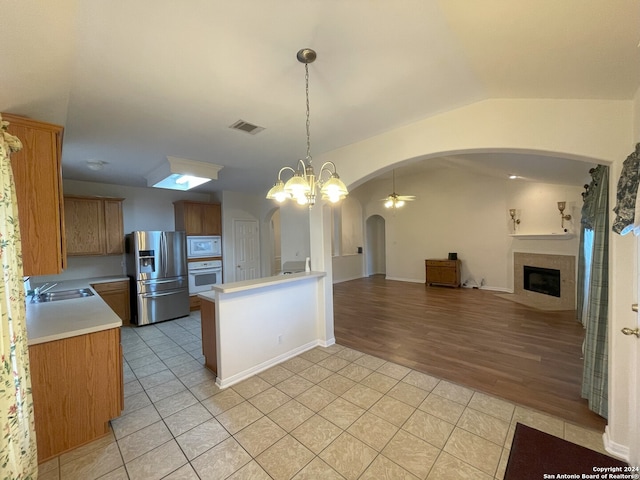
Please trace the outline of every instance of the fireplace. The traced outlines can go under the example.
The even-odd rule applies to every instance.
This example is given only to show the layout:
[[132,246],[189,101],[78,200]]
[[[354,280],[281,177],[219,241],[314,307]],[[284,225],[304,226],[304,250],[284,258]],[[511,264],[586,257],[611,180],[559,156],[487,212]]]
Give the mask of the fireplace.
[[525,265],[523,269],[524,278],[523,279],[523,288],[526,290],[560,298],[561,296],[561,281],[560,270],[547,268],[543,268]]
[[576,306],[576,257],[571,255],[539,254],[535,253],[514,252],[514,293],[510,296],[512,300],[538,308],[549,310],[574,310]]

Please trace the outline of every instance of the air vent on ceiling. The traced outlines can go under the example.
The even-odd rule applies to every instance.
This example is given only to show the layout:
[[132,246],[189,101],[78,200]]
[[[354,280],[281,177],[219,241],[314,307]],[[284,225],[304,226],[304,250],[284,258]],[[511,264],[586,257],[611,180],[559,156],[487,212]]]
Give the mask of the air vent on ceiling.
[[242,120],[238,120],[238,121],[231,125],[229,128],[245,132],[254,135],[264,130],[264,127],[262,127],[246,122]]

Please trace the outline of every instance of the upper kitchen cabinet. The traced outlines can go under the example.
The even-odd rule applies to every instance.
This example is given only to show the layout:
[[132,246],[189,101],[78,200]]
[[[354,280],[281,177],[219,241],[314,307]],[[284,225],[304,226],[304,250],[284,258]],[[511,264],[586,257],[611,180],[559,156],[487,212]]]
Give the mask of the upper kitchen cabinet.
[[90,255],[115,255],[124,253],[124,234],[122,210],[122,198],[94,197],[68,195],[64,196],[64,209],[66,228],[67,254],[71,256]]
[[174,202],[175,224],[176,231],[185,231],[187,235],[222,235],[221,216],[221,208],[220,204],[215,204],[182,200]]
[[21,237],[24,275],[48,275],[61,273],[66,263],[66,257],[64,233],[64,220],[62,204],[62,180],[61,159],[63,127],[9,114],[2,113],[2,119],[10,123],[7,131],[20,139],[23,146],[22,150],[11,155],[11,163],[17,197]]

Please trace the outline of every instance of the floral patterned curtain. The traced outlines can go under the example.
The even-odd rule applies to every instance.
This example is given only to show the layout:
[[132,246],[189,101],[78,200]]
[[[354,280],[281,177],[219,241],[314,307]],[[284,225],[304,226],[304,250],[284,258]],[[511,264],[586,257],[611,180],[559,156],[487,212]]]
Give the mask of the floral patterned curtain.
[[19,140],[5,131],[8,124],[0,118],[0,262],[2,269],[2,281],[0,281],[0,351],[2,366],[0,381],[0,478],[7,479],[24,480],[37,478],[37,457],[26,328],[25,299],[21,243],[15,189],[9,155],[21,149],[22,145]]

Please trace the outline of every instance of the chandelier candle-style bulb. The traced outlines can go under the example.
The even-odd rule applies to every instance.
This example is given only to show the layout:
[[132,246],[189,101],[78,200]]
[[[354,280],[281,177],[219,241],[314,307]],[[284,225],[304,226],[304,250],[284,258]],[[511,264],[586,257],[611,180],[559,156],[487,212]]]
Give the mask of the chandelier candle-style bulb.
[[[308,64],[314,62],[317,56],[314,50],[306,48],[298,51],[297,60],[305,65],[306,121],[306,135],[307,153],[305,159],[298,160],[297,171],[290,167],[284,167],[280,169],[277,180],[265,197],[281,203],[288,199],[294,199],[298,205],[308,205],[310,209],[315,203],[318,190],[323,198],[334,204],[349,195],[345,184],[339,179],[334,162],[324,162],[317,177],[316,177],[312,164],[310,136],[309,80]],[[283,172],[289,170],[294,174],[286,182],[282,181],[281,176]]]

